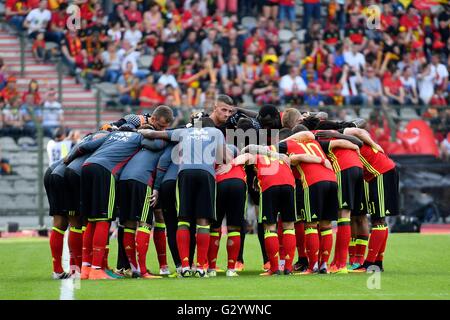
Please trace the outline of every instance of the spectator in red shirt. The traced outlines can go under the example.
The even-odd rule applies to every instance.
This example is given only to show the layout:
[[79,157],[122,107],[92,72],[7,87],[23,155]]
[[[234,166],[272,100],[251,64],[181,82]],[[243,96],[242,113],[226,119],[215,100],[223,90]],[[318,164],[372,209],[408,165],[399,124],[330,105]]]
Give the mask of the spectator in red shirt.
[[49,26],[49,32],[47,32],[46,37],[47,41],[51,41],[53,42],[60,43],[64,37],[66,26],[67,20],[67,16],[66,12],[67,6],[65,3],[62,3],[57,11],[52,12],[51,20]]
[[405,92],[402,83],[400,79],[400,75],[401,71],[394,69],[390,75],[385,76],[383,83],[385,94],[388,99],[390,104],[403,105],[405,102]]
[[32,79],[29,83],[27,91],[23,93],[22,98],[22,102],[25,103],[26,99],[26,98],[28,95],[32,95],[33,97],[33,101],[34,105],[39,105],[43,102],[42,101],[39,91],[39,85],[37,81],[38,80]]
[[131,1],[128,9],[126,10],[125,11],[125,15],[127,18],[129,23],[130,22],[135,22],[139,24],[143,23],[142,22],[142,14],[139,10],[138,12],[137,2],[135,1]]
[[403,26],[408,29],[415,30],[419,29],[421,23],[420,18],[421,17],[417,15],[417,10],[415,7],[411,6],[408,9],[407,13],[403,15],[400,19],[400,25]]
[[23,23],[27,14],[29,13],[32,8],[29,6],[28,1],[24,0],[6,0],[5,7],[5,15],[8,22],[12,24],[15,28],[19,30],[23,30]]
[[141,88],[139,99],[140,102],[141,112],[145,112],[142,109],[155,107],[156,106],[164,102],[164,98],[158,91],[156,86],[154,82],[154,78],[152,74],[151,74],[147,77],[147,81]]
[[249,48],[252,43],[256,48],[255,50],[261,55],[266,49],[266,44],[265,39],[261,38],[260,33],[258,28],[254,28],[251,32],[251,36],[246,39],[244,43],[244,51],[246,55],[249,53]]
[[17,89],[17,84],[16,86],[17,79],[12,76],[8,78],[8,79],[6,87],[1,90],[3,91],[0,91],[0,97],[4,102],[5,104],[9,104],[11,100],[16,99],[20,99],[19,93]]

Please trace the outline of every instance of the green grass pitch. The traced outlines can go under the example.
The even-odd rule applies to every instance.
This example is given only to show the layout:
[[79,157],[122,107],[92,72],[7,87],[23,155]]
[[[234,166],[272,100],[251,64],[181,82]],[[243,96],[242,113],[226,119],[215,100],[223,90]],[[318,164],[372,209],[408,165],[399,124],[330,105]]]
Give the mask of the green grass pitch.
[[[450,299],[450,235],[392,234],[389,239],[385,262],[385,271],[379,279],[380,289],[369,289],[367,283],[375,283],[373,278],[366,274],[293,276],[267,277],[257,276],[261,271],[261,258],[258,241],[254,234],[246,237],[244,258],[246,270],[237,278],[227,278],[220,272],[217,278],[201,279],[171,279],[167,278],[158,280],[131,279],[104,281],[81,281],[80,288],[73,291],[75,299],[211,299],[225,300],[232,299],[385,299]],[[61,281],[51,280],[51,260],[48,239],[0,239],[0,299],[60,299],[61,291]],[[157,271],[156,255],[153,243],[151,243],[148,258],[151,270]],[[218,267],[225,267],[226,260],[225,239],[222,240],[218,263]],[[116,239],[111,244],[110,266],[115,264]]]

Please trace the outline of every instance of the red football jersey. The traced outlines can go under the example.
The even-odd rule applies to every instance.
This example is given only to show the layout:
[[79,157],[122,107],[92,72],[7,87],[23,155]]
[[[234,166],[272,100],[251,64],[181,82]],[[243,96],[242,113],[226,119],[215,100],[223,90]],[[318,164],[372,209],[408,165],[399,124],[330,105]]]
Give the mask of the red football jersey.
[[[336,148],[328,150],[324,150],[326,153],[329,159],[332,163],[334,171],[339,172],[352,167],[356,167],[363,168],[361,161],[357,152],[353,150],[342,148]],[[313,133],[319,132],[321,130],[314,130]],[[329,140],[337,140],[335,137]]]
[[284,185],[290,185],[295,188],[295,180],[292,172],[290,166],[286,163],[276,158],[271,158],[268,156],[256,155],[257,159],[256,162],[255,167],[257,171],[257,179],[258,179],[261,191],[262,192],[273,186]]
[[367,182],[378,176],[394,168],[395,168],[395,163],[385,154],[373,148],[366,144],[365,143],[361,149],[360,147],[360,155],[361,153],[360,159],[364,166],[364,178]]
[[[303,187],[308,187],[318,182],[325,181],[332,181],[337,182],[336,177],[334,171],[325,167],[325,166],[321,164],[311,163],[306,163],[302,162],[295,167],[301,177],[302,181]],[[306,142],[300,142],[293,140],[286,140],[287,154],[307,154],[317,156],[322,158],[326,160],[327,158],[320,145],[317,141],[313,140]]]
[[236,166],[237,165],[232,165],[232,167],[229,172],[220,175],[216,175],[216,183],[218,183],[228,179],[232,179],[235,178],[240,179],[246,182],[246,174],[244,166],[240,165]]

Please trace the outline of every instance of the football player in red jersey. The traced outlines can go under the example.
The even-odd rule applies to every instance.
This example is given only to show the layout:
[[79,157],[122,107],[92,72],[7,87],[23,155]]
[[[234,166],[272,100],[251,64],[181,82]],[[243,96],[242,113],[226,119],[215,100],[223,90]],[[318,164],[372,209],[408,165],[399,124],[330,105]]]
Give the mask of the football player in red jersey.
[[292,264],[296,245],[294,223],[297,219],[295,208],[295,181],[290,168],[288,156],[277,154],[273,145],[270,151],[268,147],[250,145],[243,149],[243,153],[232,161],[232,165],[236,165],[253,164],[256,171],[260,192],[259,217],[259,222],[263,223],[265,232],[264,237],[265,246],[270,262],[270,270],[261,274],[263,276],[281,275],[279,268],[279,241],[277,231],[277,218],[279,212],[280,214],[283,227],[283,235],[282,242],[285,252],[285,261],[284,274],[288,275],[292,273]]
[[[222,221],[226,216],[228,234],[227,245],[228,263],[226,276],[231,277],[238,276],[235,268],[241,244],[241,228],[246,211],[247,195],[246,173],[243,165],[239,165],[233,164],[228,172],[220,174],[220,170],[216,175],[217,191],[216,207],[217,215],[217,220],[211,226],[210,239],[208,253],[208,275],[211,277],[216,276],[216,263],[220,242]],[[228,144],[226,148],[236,157],[240,151],[233,145]]]
[[[347,148],[357,150],[358,146],[346,140],[336,140],[324,142],[319,142],[315,140],[315,136],[303,126],[298,126],[300,131],[287,139],[279,143],[278,147],[280,153],[290,154],[291,163],[295,168],[301,178],[302,186],[302,190],[297,190],[298,201],[297,206],[300,211],[300,216],[301,220],[305,221],[305,245],[309,263],[308,269],[301,274],[310,274],[319,272],[324,273],[328,273],[328,262],[332,247],[333,242],[331,221],[337,220],[338,210],[338,191],[336,177],[331,164],[327,158],[323,150],[327,150],[335,148]],[[319,224],[320,240],[317,228]]]
[[[366,214],[360,216],[355,218],[356,230],[368,232],[368,227],[367,212],[371,217],[372,228],[368,245],[368,253],[363,265],[359,261],[351,267],[353,272],[378,271],[383,271],[383,261],[388,235],[388,228],[385,219],[386,216],[394,216],[399,214],[399,178],[395,163],[386,155],[381,147],[372,140],[369,133],[365,130],[357,128],[348,128],[343,131],[345,135],[353,135],[365,143],[360,150],[360,160],[364,166],[365,194],[365,200],[363,204],[363,209]],[[336,137],[341,137],[338,133],[334,133]]]
[[[324,150],[331,162],[337,179],[338,187],[338,202],[339,206],[334,259],[330,269],[331,273],[348,273],[346,263],[347,265],[348,250],[351,239],[351,215],[356,216],[360,214],[360,205],[362,201],[363,193],[363,166],[359,158],[359,154],[356,150],[338,147],[332,148],[330,144],[330,149]],[[330,140],[328,131],[316,131],[315,136],[325,141]],[[364,146],[362,141],[353,136],[344,137],[360,147]],[[365,237],[366,243],[369,235],[365,235],[359,235],[360,238]],[[331,138],[332,141],[337,138]]]

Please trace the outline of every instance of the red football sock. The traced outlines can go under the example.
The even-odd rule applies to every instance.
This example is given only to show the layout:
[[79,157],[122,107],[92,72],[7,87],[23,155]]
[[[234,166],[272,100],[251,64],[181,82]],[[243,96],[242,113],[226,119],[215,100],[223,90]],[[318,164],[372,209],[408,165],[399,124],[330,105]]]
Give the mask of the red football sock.
[[206,265],[208,261],[208,251],[210,239],[210,235],[209,230],[210,226],[203,226],[197,225],[196,242],[197,240],[197,267],[204,268]]
[[240,249],[241,244],[241,240],[240,231],[235,231],[233,232],[229,232],[228,234],[227,245],[227,249],[228,263],[227,268],[230,269],[235,269],[235,264],[236,264]]
[[137,229],[135,240],[136,242],[136,247],[138,263],[140,272],[143,274],[147,272],[147,268],[146,264],[147,254],[149,246],[150,238],[150,233],[149,227],[145,226],[142,226]]
[[349,258],[349,262],[352,266],[356,261],[355,255],[356,253],[356,238],[351,238],[351,240],[349,244],[348,250]]
[[292,271],[292,267],[294,256],[295,256],[296,242],[295,230],[293,229],[286,229],[288,230],[284,230],[283,235],[282,241],[285,252],[285,265],[284,270],[287,270]]
[[[133,229],[125,228],[124,230],[123,243],[126,255],[130,264],[132,271],[136,271],[138,270],[138,266],[136,256],[136,231]],[[145,274],[146,270],[140,270]]]
[[89,266],[91,266],[92,262],[92,247],[94,234],[96,226],[97,225],[93,222],[89,222],[86,227],[85,231],[83,233],[83,237],[82,258],[82,265]]
[[312,270],[318,265],[319,249],[319,239],[318,230],[315,228],[306,228],[305,231],[305,241],[306,253],[308,257],[309,263],[309,269]]
[[297,247],[298,256],[299,258],[303,258],[306,257],[305,246],[305,234],[304,223],[300,222],[295,224],[296,245]]
[[71,259],[71,266],[76,266],[81,271],[82,257],[83,235],[82,229],[78,229],[74,227],[70,227],[70,229],[68,239],[68,243]]
[[366,234],[362,235],[358,235],[356,239],[355,238],[354,261],[356,263],[363,264],[368,243],[369,236]]
[[65,271],[63,270],[62,265],[62,255],[63,251],[64,235],[65,231],[59,229],[55,227],[53,227],[50,236],[50,240],[49,238],[51,252],[52,256],[53,266],[53,271],[57,273],[61,273]]
[[166,231],[165,227],[166,227],[164,223],[155,223],[155,226],[153,232],[153,237],[156,251],[160,268],[166,267],[167,266],[166,245]]
[[333,235],[331,227],[326,229],[321,229],[320,234],[321,234],[320,241],[320,253],[321,251],[320,260],[320,264],[325,263],[328,265],[329,260],[329,256],[330,256],[333,244]]
[[220,231],[210,232],[210,236],[208,252],[208,268],[211,269],[216,269],[216,263],[220,244],[221,232]]
[[338,218],[337,229],[336,239],[335,252],[335,262],[337,268],[342,268],[346,266],[348,255],[348,249],[351,238],[350,218]]
[[383,225],[375,225],[372,229],[368,245],[368,255],[367,253],[366,261],[370,263],[374,263],[378,254],[380,251],[380,249],[383,244],[385,237],[385,226]]
[[[191,266],[189,264],[190,242],[190,236],[189,223],[185,222],[179,222],[178,225],[179,227],[177,231],[176,236],[177,245],[182,265],[183,268]],[[180,230],[180,224],[184,226],[187,226],[187,228],[182,227]]]
[[280,219],[278,222],[278,226],[277,231],[279,242],[279,259],[281,260],[285,260],[285,256],[286,254],[285,249],[283,243],[283,227],[282,222]]
[[96,223],[95,230],[92,245],[93,252],[92,257],[92,268],[101,268],[103,264],[106,247],[108,242],[110,225],[108,221],[100,221]]
[[268,258],[269,258],[270,264],[270,269],[273,273],[279,270],[279,242],[278,235],[276,232],[266,231],[264,235],[264,242]]
[[379,252],[377,256],[376,261],[383,261],[384,257],[384,254],[386,247],[389,231],[387,226],[386,226],[384,231],[385,235],[383,243],[381,247],[380,248]]

